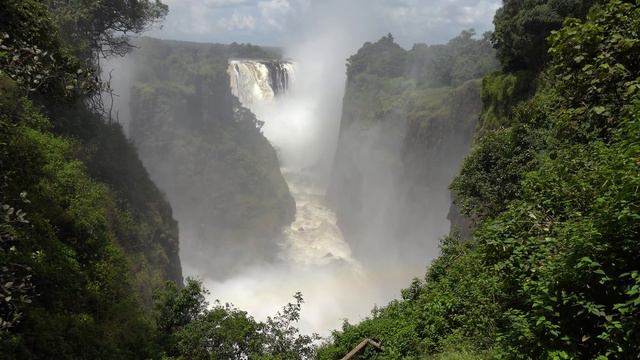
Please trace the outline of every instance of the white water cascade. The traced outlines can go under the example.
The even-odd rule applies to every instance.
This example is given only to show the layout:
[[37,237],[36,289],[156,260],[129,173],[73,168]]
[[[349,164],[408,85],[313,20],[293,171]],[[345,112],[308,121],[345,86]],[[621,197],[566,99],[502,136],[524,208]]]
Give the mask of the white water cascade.
[[[336,216],[324,203],[324,191],[315,180],[312,172],[305,169],[309,164],[309,159],[303,159],[299,156],[290,156],[296,154],[306,154],[305,149],[309,144],[304,143],[304,138],[292,143],[277,135],[282,133],[299,138],[301,131],[312,131],[305,123],[304,115],[294,105],[295,101],[289,101],[294,94],[287,92],[295,80],[295,67],[293,63],[285,61],[231,60],[229,64],[230,85],[233,94],[261,120],[265,122],[264,129],[265,135],[279,151],[282,171],[296,202],[296,218],[289,228],[284,231],[285,241],[282,245],[282,257],[290,261],[303,264],[316,265],[324,264],[334,261],[341,261],[354,264],[349,246],[344,240],[336,222]],[[289,131],[297,125],[302,126],[297,133]]]
[[230,85],[233,93],[241,102],[245,106],[250,107],[254,104],[273,100],[276,95],[283,94],[287,92],[289,85],[294,79],[294,66],[291,62],[283,61],[236,60],[230,60],[228,71],[230,78]]
[[273,264],[259,264],[239,275],[221,282],[210,282],[206,284],[216,298],[224,299],[247,311],[258,319],[274,314],[281,306],[291,301],[293,294],[298,291],[303,293],[305,300],[302,312],[300,327],[306,333],[316,332],[322,335],[329,335],[329,331],[340,327],[344,318],[356,321],[368,315],[373,304],[389,300],[376,284],[381,281],[385,283],[406,281],[404,275],[387,269],[366,270],[352,256],[350,246],[344,239],[336,222],[336,215],[324,202],[325,190],[319,178],[316,164],[321,157],[319,148],[332,147],[323,143],[318,134],[318,122],[324,120],[316,115],[318,107],[315,93],[299,92],[296,88],[296,64],[289,62],[247,60],[231,60],[229,64],[230,85],[234,95],[264,123],[263,132],[279,153],[282,171],[296,203],[296,214],[294,222],[284,231],[280,249],[280,262]]

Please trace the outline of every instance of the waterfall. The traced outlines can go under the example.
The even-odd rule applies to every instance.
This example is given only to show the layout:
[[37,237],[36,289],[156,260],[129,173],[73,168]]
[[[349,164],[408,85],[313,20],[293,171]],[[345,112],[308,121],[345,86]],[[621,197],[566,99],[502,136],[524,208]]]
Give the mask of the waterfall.
[[340,326],[341,319],[354,316],[366,316],[372,303],[362,304],[360,298],[388,300],[371,284],[397,275],[393,271],[383,270],[373,273],[364,271],[362,265],[352,257],[351,247],[343,237],[333,210],[325,204],[325,185],[319,179],[317,167],[319,155],[312,150],[322,144],[317,125],[326,119],[318,115],[315,91],[307,91],[311,88],[302,77],[296,79],[296,64],[288,61],[236,60],[229,61],[230,86],[234,95],[264,123],[263,133],[278,151],[282,172],[296,203],[296,213],[294,222],[283,230],[279,245],[281,262],[247,269],[245,273],[223,282],[208,285],[219,296],[247,310],[259,319],[276,310],[270,305],[286,303],[294,292],[300,291],[305,295],[306,304],[302,312],[301,327],[305,332],[320,331],[327,335],[329,330]]
[[241,102],[245,106],[250,108],[253,104],[271,101],[277,96],[286,93],[290,84],[293,80],[295,72],[293,63],[287,61],[267,60],[230,60],[228,70],[230,78],[230,84],[232,92]]
[[[350,247],[343,238],[334,213],[324,203],[324,190],[318,186],[313,174],[305,169],[306,163],[298,161],[289,161],[293,158],[286,153],[304,154],[309,144],[302,141],[283,143],[283,139],[289,137],[301,137],[291,131],[291,123],[300,123],[308,113],[296,111],[296,103],[301,102],[290,92],[295,78],[295,66],[291,61],[229,60],[229,69],[231,92],[265,124],[265,136],[281,152],[280,157],[283,175],[296,202],[296,218],[290,228],[284,230],[285,243],[281,244],[283,251],[282,257],[298,263],[311,264],[325,264],[335,260],[353,262]],[[313,132],[312,128],[303,127],[305,132]],[[275,134],[286,133],[286,137]]]

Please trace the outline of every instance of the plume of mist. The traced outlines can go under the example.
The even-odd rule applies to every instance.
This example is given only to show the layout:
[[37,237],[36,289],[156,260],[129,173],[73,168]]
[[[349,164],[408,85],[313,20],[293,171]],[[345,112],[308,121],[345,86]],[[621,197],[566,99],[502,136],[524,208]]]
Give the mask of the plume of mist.
[[326,180],[329,175],[337,142],[346,77],[346,59],[351,55],[366,41],[379,35],[375,29],[373,13],[367,13],[366,1],[342,1],[330,0],[309,2],[303,16],[298,23],[299,27],[297,32],[290,35],[290,39],[284,50],[285,57],[292,59],[296,65],[295,81],[289,95],[274,100],[279,104],[270,104],[254,109],[258,115],[266,121],[264,132],[267,138],[279,149],[284,167],[305,168],[313,171],[318,180]]
[[[366,202],[362,206],[372,209],[367,214],[371,225],[366,232],[358,234],[362,245],[371,250],[366,256],[354,258],[350,248],[350,239],[334,238],[332,242],[323,242],[321,238],[336,221],[318,225],[312,224],[323,211],[321,201],[312,205],[320,208],[310,209],[299,203],[302,196],[312,190],[322,197],[329,183],[339,136],[342,105],[346,81],[346,60],[365,42],[383,36],[376,29],[374,15],[367,12],[367,1],[327,1],[310,3],[300,29],[285,49],[285,56],[296,63],[295,79],[290,92],[267,103],[253,105],[252,109],[260,120],[265,121],[264,134],[278,150],[282,165],[288,171],[306,174],[311,180],[303,190],[290,177],[290,187],[298,203],[298,218],[309,216],[310,225],[293,224],[294,232],[282,245],[281,263],[268,265],[260,264],[224,281],[204,280],[212,290],[212,297],[232,302],[259,318],[263,318],[288,301],[293,293],[300,291],[304,294],[306,303],[302,311],[302,329],[328,335],[330,330],[338,328],[343,320],[357,321],[369,315],[374,304],[384,304],[398,295],[411,278],[422,275],[429,259],[437,256],[437,238],[448,231],[446,217],[449,204],[441,204],[441,224],[434,232],[435,245],[411,254],[410,247],[398,247],[391,229],[405,212],[400,210],[402,168],[399,162],[405,130],[403,118],[373,127],[363,133],[355,131],[342,134],[342,142],[364,160],[359,169],[369,181],[363,189]],[[289,245],[310,228],[318,231],[294,249]],[[379,204],[395,204],[385,210]]]

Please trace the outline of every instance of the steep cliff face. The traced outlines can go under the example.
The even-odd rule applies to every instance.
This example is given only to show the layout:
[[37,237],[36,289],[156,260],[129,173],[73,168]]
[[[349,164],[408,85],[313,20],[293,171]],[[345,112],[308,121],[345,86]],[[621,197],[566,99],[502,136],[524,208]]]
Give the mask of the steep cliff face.
[[[451,201],[448,187],[470,146],[482,106],[479,81],[472,78],[478,74],[491,70],[496,64],[487,39],[475,40],[466,32],[446,45],[431,47],[417,45],[409,52],[395,44],[390,36],[372,44],[367,42],[349,61],[347,89],[344,100],[340,136],[328,198],[336,210],[341,228],[357,255],[388,257],[390,244],[398,253],[421,262],[438,254],[438,239],[451,231],[447,215],[466,228],[464,220],[456,217],[455,210],[450,211]],[[476,59],[474,67],[468,65],[468,59]]]
[[[420,221],[420,214],[428,213],[434,205],[423,195],[436,190],[439,195],[448,194],[448,186],[459,171],[460,166],[470,147],[477,128],[478,118],[482,108],[479,80],[471,80],[455,88],[444,90],[446,96],[440,100],[439,109],[434,108],[428,109],[413,108],[408,116],[409,123],[405,140],[402,160],[405,165],[405,174],[412,183],[408,199],[416,205],[410,209],[410,214],[417,216],[414,221]],[[454,204],[448,210],[446,219],[450,221],[449,232],[457,232],[464,238],[470,238],[471,221],[459,213]],[[449,196],[441,199],[451,203]],[[441,217],[436,221],[443,222]],[[435,205],[440,207],[441,203]]]
[[115,226],[118,241],[128,255],[138,287],[146,304],[150,306],[153,290],[168,280],[172,280],[179,284],[183,281],[179,250],[178,224],[173,215],[173,210],[164,195],[150,177],[133,145],[125,136],[120,125],[105,123],[101,120],[88,115],[76,118],[82,121],[82,139],[84,147],[78,154],[86,165],[88,174],[97,180],[106,184],[112,189],[117,200],[118,209],[124,216],[125,220]]
[[[254,261],[273,257],[277,248],[277,237],[281,234],[282,228],[293,220],[295,205],[280,171],[276,152],[260,131],[260,125],[254,115],[240,104],[237,98],[232,95],[228,71],[228,58],[246,55],[252,48],[167,42],[145,39],[135,55],[135,82],[132,89],[130,133],[150,174],[168,196],[180,225],[183,261],[196,272],[215,278],[221,278]],[[257,54],[263,57],[270,54]]]
[[183,279],[179,253],[178,224],[173,216],[172,208],[163,194],[152,180],[143,165],[134,145],[127,138],[120,124],[111,121],[82,101],[66,102],[51,94],[41,95],[36,93],[34,97],[45,115],[49,117],[52,123],[50,131],[57,136],[73,139],[75,143],[73,157],[81,161],[88,176],[109,188],[116,206],[108,216],[109,227],[115,234],[114,240],[125,251],[135,285],[146,305],[151,306],[153,288],[160,287],[167,279],[181,284]]

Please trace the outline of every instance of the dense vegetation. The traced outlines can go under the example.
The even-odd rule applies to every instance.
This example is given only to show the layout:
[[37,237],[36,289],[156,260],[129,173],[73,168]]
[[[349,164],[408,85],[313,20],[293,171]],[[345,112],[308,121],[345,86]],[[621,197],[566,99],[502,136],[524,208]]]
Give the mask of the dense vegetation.
[[[166,14],[166,6],[154,1],[121,2],[113,1],[62,2],[4,1],[0,10],[0,226],[0,358],[15,359],[142,359],[146,358],[215,359],[241,358],[270,359],[295,359],[313,354],[312,337],[300,335],[296,327],[303,296],[295,294],[295,302],[262,323],[229,305],[206,306],[205,291],[199,283],[190,279],[184,287],[178,257],[177,228],[171,209],[149,177],[134,148],[108,113],[104,113],[99,93],[106,85],[96,78],[102,56],[124,54],[130,45],[121,32],[141,32],[147,24]],[[191,81],[206,78],[203,74],[213,75],[212,84],[223,88],[218,99],[225,105],[217,107],[219,117],[189,118],[199,131],[224,128],[214,140],[217,151],[229,154],[228,162],[238,161],[246,172],[265,164],[277,164],[276,154],[259,132],[259,125],[251,112],[233,105],[226,76],[226,59],[218,56],[194,69],[187,59],[184,67],[173,66],[175,84],[157,85],[141,81],[139,98],[154,100],[152,93],[183,94],[185,101],[202,101],[208,99],[194,99]],[[233,44],[224,48],[226,54],[268,54],[254,46]],[[240,186],[261,188],[255,184],[240,182]],[[185,58],[192,55],[180,48]],[[286,186],[279,192],[287,195]],[[251,175],[246,181],[257,181]],[[250,158],[255,153],[263,158]]]
[[640,225],[640,121],[638,82],[640,71],[636,57],[639,52],[640,4],[613,0],[592,8],[586,20],[562,17],[584,15],[583,2],[543,1],[506,1],[496,16],[494,40],[505,71],[484,77],[483,86],[484,109],[480,132],[452,188],[462,211],[473,219],[476,229],[470,241],[461,242],[454,236],[443,240],[441,257],[432,264],[423,280],[417,280],[401,294],[403,298],[373,312],[371,317],[357,325],[345,324],[319,352],[320,359],[337,359],[364,337],[380,338],[387,349],[383,355],[363,354],[361,358],[420,358],[426,356],[441,359],[483,358],[586,359],[634,359],[640,352],[640,276],[638,244]]
[[[149,11],[128,11],[127,3],[109,3],[116,7],[102,8],[103,2],[75,4],[87,21],[100,22],[105,26],[96,34],[69,29],[65,34],[79,41],[64,38],[61,34],[69,8],[61,2],[19,1],[4,1],[0,10],[0,89],[0,125],[1,129],[0,174],[1,210],[0,285],[0,358],[103,358],[146,357],[153,352],[152,325],[148,318],[152,290],[167,280],[182,282],[177,243],[177,224],[172,218],[170,207],[148,177],[131,144],[127,141],[118,125],[106,122],[99,110],[97,94],[102,84],[94,77],[98,70],[96,47],[82,48],[82,44],[112,38],[113,32],[123,30],[135,32],[164,14],[163,6],[154,2],[141,1],[136,3]],[[112,48],[103,43],[103,52]]]
[[315,351],[314,344],[316,336],[301,335],[295,326],[299,319],[303,301],[301,293],[294,294],[294,302],[288,304],[274,316],[263,322],[258,322],[244,312],[230,305],[217,302],[210,307],[205,300],[206,291],[198,281],[188,280],[186,286],[180,289],[171,283],[156,293],[156,304],[155,311],[159,337],[165,349],[165,359],[192,359],[196,360],[217,359],[231,359],[284,360],[307,359],[312,357]]
[[274,257],[277,250],[276,238],[281,234],[282,228],[293,220],[295,204],[280,170],[275,150],[261,132],[259,122],[251,112],[243,107],[231,93],[227,59],[235,57],[272,57],[276,55],[249,45],[214,45],[142,39],[133,55],[133,84],[131,94],[131,110],[130,133],[151,176],[167,195],[180,222],[183,245],[187,247],[183,253],[190,265],[199,271],[221,278],[244,268],[249,262]]
[[443,45],[415,44],[411,50],[407,51],[395,43],[393,36],[389,34],[374,43],[367,42],[347,62],[347,75],[349,80],[356,80],[365,76],[391,79],[401,77],[414,80],[422,87],[433,88],[448,86],[457,86],[469,80],[478,78],[490,71],[495,70],[497,66],[493,48],[488,40],[489,34],[484,34],[481,39],[475,39],[475,30],[464,30],[460,35]]
[[523,0],[519,1],[507,0],[497,12],[494,19],[495,31],[491,36],[492,42],[497,50],[498,56],[504,68],[510,71],[523,70],[538,71],[544,66],[548,58],[547,52],[548,46],[547,37],[551,31],[558,30],[566,17],[584,18],[591,7],[597,1],[593,0]]

